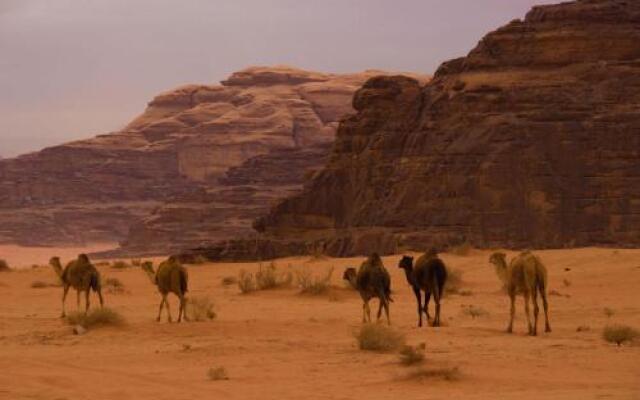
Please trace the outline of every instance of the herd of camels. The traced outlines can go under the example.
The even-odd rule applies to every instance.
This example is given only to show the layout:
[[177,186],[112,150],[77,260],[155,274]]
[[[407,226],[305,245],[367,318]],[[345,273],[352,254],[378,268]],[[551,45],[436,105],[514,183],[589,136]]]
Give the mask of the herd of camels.
[[[529,251],[524,251],[515,257],[508,263],[505,254],[500,252],[493,253],[488,260],[494,265],[498,276],[503,283],[510,300],[510,319],[506,332],[512,333],[515,313],[515,298],[517,294],[523,294],[529,335],[535,336],[537,331],[539,308],[537,298],[540,293],[545,315],[545,332],[551,332],[548,315],[547,286],[547,271],[540,259]],[[405,271],[407,281],[416,296],[419,328],[423,325],[423,313],[433,326],[440,326],[440,312],[441,302],[447,279],[447,267],[432,248],[414,262],[413,257],[403,256],[397,266]],[[374,298],[379,299],[378,321],[384,309],[388,325],[390,324],[389,309],[391,299],[391,278],[379,255],[375,253],[363,262],[358,270],[348,267],[342,275],[359,293],[363,301],[363,323],[371,321],[369,301]],[[172,321],[167,295],[173,292],[180,300],[178,322],[187,317],[185,310],[188,287],[188,276],[187,271],[176,257],[171,256],[160,264],[155,272],[151,262],[145,262],[140,265],[162,296],[156,321],[160,321],[163,307],[166,307],[168,322]],[[53,257],[49,262],[63,283],[62,316],[65,317],[65,301],[69,288],[73,287],[77,292],[77,300],[79,309],[81,292],[85,292],[85,313],[90,307],[90,290],[97,293],[101,307],[103,303],[100,274],[85,254],[80,254],[77,259],[69,262],[63,270],[59,257]],[[433,294],[435,305],[435,314],[432,320],[428,310],[429,301]],[[533,306],[533,325],[531,321],[529,304],[531,299]],[[421,299],[424,291],[424,303]]]

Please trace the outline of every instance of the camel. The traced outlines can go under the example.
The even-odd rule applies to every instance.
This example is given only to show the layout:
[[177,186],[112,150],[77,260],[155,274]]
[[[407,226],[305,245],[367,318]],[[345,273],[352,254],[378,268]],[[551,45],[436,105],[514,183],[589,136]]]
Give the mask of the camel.
[[152,262],[149,261],[142,263],[141,267],[147,274],[153,284],[156,285],[162,297],[156,321],[160,322],[163,306],[166,305],[168,322],[172,322],[169,303],[167,297],[169,293],[174,293],[180,300],[178,322],[180,322],[184,313],[185,321],[188,321],[185,310],[186,300],[185,295],[188,290],[188,275],[186,270],[175,257],[171,256],[165,261],[160,264],[155,272],[154,271]]
[[[435,317],[432,324],[435,327],[440,326],[440,317],[441,299],[443,294],[443,290],[447,277],[447,270],[445,265],[441,259],[437,257],[437,252],[432,249],[417,259],[414,268],[413,261],[413,257],[407,256],[403,256],[399,263],[398,267],[404,269],[408,283],[412,288],[416,297],[417,302],[418,320],[418,327],[422,327],[423,323],[422,313],[424,312],[427,317],[427,322],[431,319],[428,310],[428,305],[430,300],[431,294],[433,294],[435,305]],[[421,290],[425,292],[425,300],[423,306],[421,300]]]
[[388,324],[390,325],[389,307],[389,303],[394,301],[390,295],[390,276],[388,272],[385,268],[379,255],[374,253],[365,261],[361,265],[357,272],[355,268],[347,268],[343,275],[343,279],[347,280],[359,293],[363,301],[363,323],[371,322],[371,314],[369,305],[369,301],[376,296],[379,300],[379,307],[376,320],[380,321],[382,310],[384,308]]
[[85,298],[85,313],[90,309],[90,291],[91,289],[98,294],[101,308],[103,305],[103,299],[101,291],[101,282],[100,275],[94,265],[90,263],[88,256],[85,254],[80,254],[77,259],[69,262],[63,270],[59,257],[52,257],[49,263],[53,268],[63,284],[62,311],[61,318],[66,317],[65,306],[65,301],[69,288],[72,287],[77,291],[77,306],[80,310],[80,293],[84,291],[86,295]]
[[[537,299],[538,291],[542,299],[545,315],[545,332],[551,332],[548,316],[548,306],[546,289],[547,285],[547,271],[540,259],[530,252],[526,251],[513,258],[508,265],[506,259],[506,254],[499,252],[493,253],[490,257],[489,262],[494,265],[498,276],[506,288],[510,299],[510,321],[507,330],[508,333],[512,333],[515,313],[515,298],[517,294],[523,294],[529,334],[533,336],[537,335],[537,329],[539,309]],[[534,307],[534,323],[532,327],[530,316],[529,302],[531,296]]]

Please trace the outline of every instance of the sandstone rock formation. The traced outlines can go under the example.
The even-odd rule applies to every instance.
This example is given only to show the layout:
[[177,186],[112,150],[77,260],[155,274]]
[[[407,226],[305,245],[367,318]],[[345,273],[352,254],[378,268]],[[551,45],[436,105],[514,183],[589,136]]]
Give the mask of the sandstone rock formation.
[[159,95],[150,102],[145,112],[120,131],[54,147],[19,157],[0,161],[0,242],[14,242],[31,245],[73,244],[101,241],[123,241],[126,251],[142,253],[164,253],[185,247],[193,247],[250,231],[252,220],[261,215],[278,200],[299,190],[306,172],[322,165],[331,145],[339,119],[352,111],[351,100],[353,93],[366,79],[381,73],[377,71],[343,75],[315,73],[282,66],[274,67],[254,67],[235,73],[220,85],[189,85]]
[[[640,1],[623,0],[581,0],[557,5],[533,7],[524,20],[516,20],[484,37],[468,56],[443,63],[428,85],[402,76],[374,77],[356,92],[353,104],[358,113],[344,120],[338,129],[334,149],[327,165],[302,192],[281,203],[255,225],[264,235],[266,253],[281,255],[292,249],[304,248],[299,241],[321,243],[327,253],[335,255],[363,254],[373,249],[389,252],[406,245],[417,249],[466,241],[478,246],[545,247],[592,245],[636,246],[640,244],[640,30]],[[213,248],[208,253],[215,256],[221,250]]]

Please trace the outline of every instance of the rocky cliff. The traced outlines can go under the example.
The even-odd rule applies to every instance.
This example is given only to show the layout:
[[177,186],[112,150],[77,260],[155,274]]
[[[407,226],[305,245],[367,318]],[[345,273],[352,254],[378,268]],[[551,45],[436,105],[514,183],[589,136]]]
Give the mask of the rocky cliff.
[[417,249],[466,241],[478,246],[545,247],[592,245],[640,246],[640,44],[640,2],[625,0],[584,0],[533,8],[523,20],[516,20],[484,37],[468,56],[443,63],[432,81],[424,86],[409,77],[393,76],[373,78],[356,92],[353,103],[358,113],[342,121],[337,131],[336,142],[327,165],[300,193],[281,203],[255,225],[272,243],[267,251],[277,255],[302,248],[301,239],[321,244],[327,253],[337,255],[364,253],[374,250],[389,252],[405,246]]
[[16,158],[0,160],[0,242],[15,242],[28,245],[73,244],[101,241],[123,241],[126,251],[142,253],[164,253],[184,247],[191,247],[250,231],[251,221],[263,213],[278,200],[299,191],[306,171],[320,168],[333,140],[340,116],[352,112],[351,99],[354,92],[365,80],[381,73],[373,70],[357,74],[325,74],[278,66],[274,67],[253,67],[233,74],[219,85],[189,85],[159,95],[150,102],[145,112],[120,131],[54,147]]

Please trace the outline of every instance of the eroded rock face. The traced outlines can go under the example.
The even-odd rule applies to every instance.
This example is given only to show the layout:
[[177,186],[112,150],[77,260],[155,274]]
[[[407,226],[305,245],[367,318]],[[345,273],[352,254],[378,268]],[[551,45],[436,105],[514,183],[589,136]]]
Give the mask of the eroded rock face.
[[70,244],[99,241],[122,241],[128,252],[165,254],[183,247],[193,247],[250,231],[252,221],[281,199],[299,191],[307,169],[318,169],[323,163],[331,145],[339,119],[352,111],[351,102],[353,92],[377,71],[340,75],[316,73],[288,67],[252,67],[234,74],[220,85],[188,85],[159,95],[152,100],[145,111],[121,131],[46,149],[39,152],[0,161],[0,241],[33,245]]
[[353,97],[357,114],[344,120],[338,129],[335,145],[328,164],[301,193],[281,203],[255,225],[267,236],[280,241],[301,238],[323,242],[330,255],[363,254],[370,250],[356,239],[365,232],[380,232],[376,237],[386,237],[380,251],[408,246],[418,249],[464,241],[480,246],[549,247],[584,245],[636,246],[640,244],[640,45],[640,2],[624,0],[586,0],[533,8],[523,21],[515,21],[487,35],[468,56],[443,63],[432,81],[424,86],[403,76],[371,78]]

